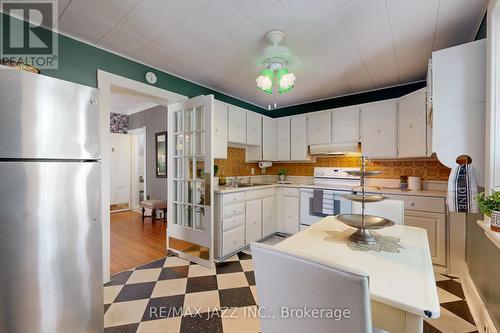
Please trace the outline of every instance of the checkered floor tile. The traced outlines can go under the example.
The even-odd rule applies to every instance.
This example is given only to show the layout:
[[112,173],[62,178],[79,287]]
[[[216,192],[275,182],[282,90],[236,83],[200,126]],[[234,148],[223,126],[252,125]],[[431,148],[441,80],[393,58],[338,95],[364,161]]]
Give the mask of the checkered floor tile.
[[[242,252],[211,269],[189,262],[174,256],[170,256],[125,272],[114,275],[104,288],[105,333],[149,332],[201,332],[208,333],[223,332],[254,333],[260,331],[258,318],[256,313],[257,301],[251,255]],[[459,280],[436,273],[436,278],[441,306],[441,319],[424,321],[424,333],[445,332],[465,333],[477,331],[462,290]]]

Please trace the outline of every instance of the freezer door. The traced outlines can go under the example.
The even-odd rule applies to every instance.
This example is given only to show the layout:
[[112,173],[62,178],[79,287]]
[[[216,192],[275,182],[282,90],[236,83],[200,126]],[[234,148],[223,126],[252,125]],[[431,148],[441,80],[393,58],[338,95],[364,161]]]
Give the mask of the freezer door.
[[103,332],[102,250],[100,215],[100,163],[92,162],[81,163],[67,162],[0,162],[0,262],[2,266],[0,270],[0,332],[20,333],[37,332],[65,333],[70,332]]
[[99,138],[98,107],[97,103],[98,93],[96,89],[41,75],[9,69],[0,66],[0,158],[89,159],[99,159]]

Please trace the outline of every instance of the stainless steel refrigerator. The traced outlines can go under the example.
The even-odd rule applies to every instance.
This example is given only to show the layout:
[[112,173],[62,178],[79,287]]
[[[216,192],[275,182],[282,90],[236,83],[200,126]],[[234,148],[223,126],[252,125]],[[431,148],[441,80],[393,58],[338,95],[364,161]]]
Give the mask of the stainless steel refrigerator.
[[100,161],[97,90],[92,88],[40,75],[0,67],[0,332],[19,333],[44,332],[56,333],[103,332],[102,243],[100,213]]

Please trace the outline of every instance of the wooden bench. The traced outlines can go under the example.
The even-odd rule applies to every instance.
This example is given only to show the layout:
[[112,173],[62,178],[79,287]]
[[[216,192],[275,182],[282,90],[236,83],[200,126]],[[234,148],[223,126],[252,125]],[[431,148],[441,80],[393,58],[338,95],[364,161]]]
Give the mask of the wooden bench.
[[[152,223],[154,224],[156,217],[156,210],[161,209],[163,212],[163,222],[166,223],[167,202],[163,200],[145,200],[140,203],[140,205],[142,208],[142,222],[144,225],[144,218],[147,217],[151,217],[152,219]],[[145,216],[145,210],[148,209],[152,211],[152,212],[151,216]]]

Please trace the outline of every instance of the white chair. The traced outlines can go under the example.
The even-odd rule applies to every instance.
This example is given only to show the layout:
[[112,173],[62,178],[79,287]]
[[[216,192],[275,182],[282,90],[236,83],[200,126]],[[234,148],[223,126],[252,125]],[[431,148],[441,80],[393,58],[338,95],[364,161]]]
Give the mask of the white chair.
[[[349,332],[364,333],[372,333],[371,305],[370,301],[368,276],[364,273],[341,267],[334,267],[325,264],[318,260],[296,254],[259,243],[252,243],[251,246],[258,299],[262,317],[260,321],[262,333],[302,333],[306,332],[323,333],[345,333]],[[321,318],[301,318],[300,313],[292,315],[292,309],[307,310],[319,309],[325,311]],[[340,316],[339,312],[349,308],[350,313],[349,318],[338,319]],[[326,311],[337,311],[337,319],[326,316]]]
[[[382,201],[370,203],[365,203],[365,214],[369,215],[373,215],[385,218],[391,220],[398,225],[404,225],[404,202],[400,200],[395,200],[387,199]],[[352,214],[361,214],[362,208],[362,204],[358,202],[353,202],[352,207]]]

